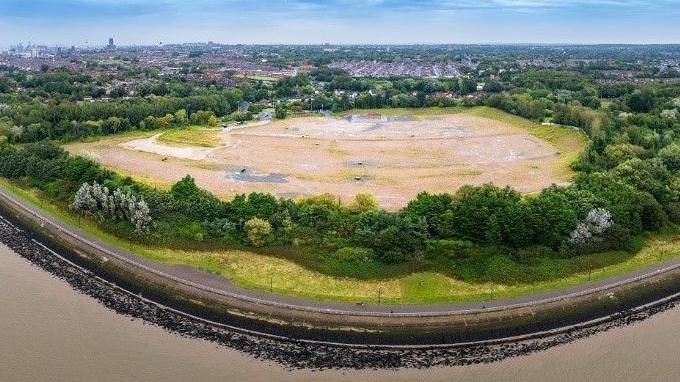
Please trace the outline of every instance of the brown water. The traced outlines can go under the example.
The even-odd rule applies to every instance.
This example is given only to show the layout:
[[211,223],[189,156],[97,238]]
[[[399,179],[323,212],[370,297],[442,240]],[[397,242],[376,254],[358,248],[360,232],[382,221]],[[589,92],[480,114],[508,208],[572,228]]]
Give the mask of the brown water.
[[28,263],[0,243],[0,381],[258,381],[557,381],[675,381],[680,379],[680,363],[676,361],[680,352],[680,309],[674,309],[632,326],[617,329],[539,353],[486,365],[418,370],[356,371],[289,371],[276,364],[261,361],[233,350],[204,341],[180,337],[148,324],[119,315],[107,309],[91,298],[73,291],[68,285]]

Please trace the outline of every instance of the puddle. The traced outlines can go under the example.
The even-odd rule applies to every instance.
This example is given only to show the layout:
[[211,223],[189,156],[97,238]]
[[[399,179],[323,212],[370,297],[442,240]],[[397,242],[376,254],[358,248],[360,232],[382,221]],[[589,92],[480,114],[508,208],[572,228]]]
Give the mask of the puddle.
[[247,167],[236,168],[233,168],[229,171],[227,171],[226,176],[229,179],[237,181],[253,183],[286,183],[289,181],[285,175],[278,173],[270,173],[266,174],[258,173]]

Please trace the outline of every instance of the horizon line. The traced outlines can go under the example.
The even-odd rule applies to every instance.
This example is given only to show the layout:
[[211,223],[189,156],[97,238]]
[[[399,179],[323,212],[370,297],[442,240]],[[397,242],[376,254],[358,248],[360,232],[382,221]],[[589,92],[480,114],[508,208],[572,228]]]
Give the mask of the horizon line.
[[[680,46],[680,42],[580,42],[576,41],[572,42],[284,42],[273,42],[269,43],[251,42],[219,42],[218,41],[196,41],[172,42],[159,44],[145,43],[134,43],[116,44],[117,48],[136,47],[152,47],[162,46],[195,44],[231,46],[448,46],[465,45],[488,46],[500,45],[511,46],[600,46],[604,45],[633,46],[665,45],[668,46]],[[87,48],[106,47],[107,43],[87,45],[78,45],[70,43],[51,44],[38,42],[26,41],[27,42],[6,43],[0,44],[0,46],[11,47],[26,44],[36,46],[59,47],[72,47]]]

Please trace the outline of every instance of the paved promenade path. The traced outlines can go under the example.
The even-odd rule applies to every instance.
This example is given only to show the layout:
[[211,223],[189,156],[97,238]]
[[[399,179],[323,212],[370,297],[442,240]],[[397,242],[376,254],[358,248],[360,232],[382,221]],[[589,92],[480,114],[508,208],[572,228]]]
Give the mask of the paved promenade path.
[[178,282],[211,292],[260,304],[296,310],[334,314],[368,316],[440,316],[495,311],[552,302],[598,292],[670,271],[680,267],[680,258],[661,262],[650,267],[606,279],[548,292],[507,299],[500,299],[491,301],[454,304],[434,304],[426,305],[404,304],[361,304],[323,302],[254,291],[239,287],[226,278],[184,265],[169,265],[155,262],[141,258],[122,248],[116,247],[97,239],[77,228],[59,221],[0,186],[0,202],[13,204],[40,219],[45,225],[49,225],[85,243],[137,267],[145,269]]

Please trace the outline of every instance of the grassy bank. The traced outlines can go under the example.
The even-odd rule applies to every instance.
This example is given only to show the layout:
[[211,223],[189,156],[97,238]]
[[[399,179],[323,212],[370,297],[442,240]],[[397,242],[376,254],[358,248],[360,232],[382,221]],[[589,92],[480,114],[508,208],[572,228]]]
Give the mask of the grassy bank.
[[[246,288],[314,299],[353,302],[378,302],[407,303],[435,303],[477,301],[518,296],[572,286],[621,274],[646,267],[665,260],[680,256],[680,239],[674,231],[647,237],[641,250],[634,254],[611,252],[568,259],[552,259],[536,264],[507,264],[499,266],[498,271],[505,273],[538,271],[555,273],[553,279],[531,283],[513,282],[477,282],[435,271],[438,267],[434,264],[431,270],[418,270],[385,278],[372,278],[362,279],[334,276],[292,257],[305,254],[281,255],[276,256],[244,250],[182,250],[144,246],[122,240],[101,230],[95,222],[79,218],[63,208],[43,200],[36,191],[19,187],[1,178],[0,184],[28,202],[42,209],[49,214],[101,240],[128,250],[141,257],[168,264],[185,264],[219,274]],[[499,273],[498,279],[505,277]]]
[[497,120],[528,131],[530,135],[550,143],[559,151],[559,162],[555,167],[558,176],[572,176],[574,173],[570,166],[580,155],[587,145],[588,140],[584,133],[580,130],[554,125],[541,125],[527,119],[520,117],[489,107],[478,107],[469,109],[468,113],[477,116]]
[[170,129],[158,137],[158,141],[173,146],[184,147],[188,146],[213,148],[222,146],[222,142],[219,138],[220,128],[212,128],[204,126],[187,126],[189,127]]

